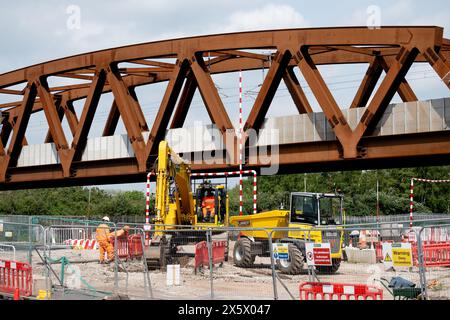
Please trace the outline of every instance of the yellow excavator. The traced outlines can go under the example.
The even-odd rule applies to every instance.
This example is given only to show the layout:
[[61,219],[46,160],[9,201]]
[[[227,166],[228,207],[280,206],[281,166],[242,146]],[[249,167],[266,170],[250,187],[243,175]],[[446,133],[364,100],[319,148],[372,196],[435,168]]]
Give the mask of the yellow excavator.
[[[335,273],[339,268],[342,254],[343,232],[342,226],[344,217],[342,208],[343,196],[339,194],[334,194],[299,192],[292,192],[290,196],[290,210],[275,210],[249,215],[230,217],[230,226],[246,228],[265,228],[272,232],[272,242],[277,243],[288,243],[289,260],[276,260],[277,266],[281,272],[289,274],[300,274],[306,261],[305,242],[330,242],[332,266],[317,266],[316,270],[322,273]],[[248,230],[244,229],[235,244],[233,252],[234,263],[240,267],[251,267],[255,260],[256,256],[270,257],[268,234],[265,230]],[[289,231],[281,230],[272,230],[276,228],[289,228]]]
[[[164,268],[167,263],[172,263],[183,254],[178,251],[179,246],[191,244],[205,240],[205,233],[196,231],[202,229],[220,227],[226,225],[228,218],[228,198],[224,185],[214,185],[207,181],[198,186],[194,196],[191,186],[191,170],[189,162],[182,158],[168,146],[167,141],[161,141],[159,145],[158,156],[156,163],[156,184],[155,207],[156,215],[151,223],[156,225],[146,254],[149,266],[157,265]],[[192,232],[177,232],[181,226],[194,227]]]

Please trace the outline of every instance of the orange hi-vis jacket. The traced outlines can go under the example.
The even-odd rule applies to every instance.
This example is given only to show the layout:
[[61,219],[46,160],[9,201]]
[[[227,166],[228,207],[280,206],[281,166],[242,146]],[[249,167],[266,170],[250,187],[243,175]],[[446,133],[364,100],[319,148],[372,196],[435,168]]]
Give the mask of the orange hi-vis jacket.
[[202,203],[202,207],[210,209],[213,209],[215,205],[215,200],[214,196],[207,196],[209,197],[204,197]]
[[104,224],[101,224],[97,227],[96,232],[96,239],[98,242],[109,241],[110,234],[110,230],[108,225]]

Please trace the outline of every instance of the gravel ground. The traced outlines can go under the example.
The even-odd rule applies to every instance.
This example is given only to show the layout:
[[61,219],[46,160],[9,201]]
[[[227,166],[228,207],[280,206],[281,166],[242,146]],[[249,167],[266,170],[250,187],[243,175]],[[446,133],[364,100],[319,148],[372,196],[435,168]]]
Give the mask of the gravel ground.
[[[221,266],[216,266],[213,270],[213,279],[214,299],[273,299],[274,291],[272,281],[272,272],[270,266],[270,259],[257,257],[254,268],[245,269],[234,266],[230,254],[230,260]],[[88,288],[88,284],[97,290],[112,292],[114,288],[114,264],[106,265],[97,264],[98,252],[93,250],[79,250],[65,249],[52,251],[51,257],[55,259],[65,256],[71,263],[72,268],[68,267],[65,274],[66,285],[70,288]],[[210,299],[211,285],[209,267],[194,274],[193,258],[187,258],[181,265],[181,286],[166,286],[166,273],[159,270],[150,270],[153,298],[158,299]],[[373,265],[342,262],[341,267],[335,275],[318,275],[320,282],[373,284],[381,287],[380,283],[373,279],[385,278],[389,280],[395,276],[400,276],[419,285],[419,273],[416,267],[409,269],[405,268],[394,271],[385,271],[382,263]],[[143,261],[127,261],[120,265],[119,280],[119,292],[133,299],[149,297],[144,288]],[[450,268],[432,268],[426,272],[427,283],[435,286],[429,289],[429,296],[433,299],[450,299]],[[280,274],[281,281],[295,298],[299,300],[299,284],[309,280],[306,268],[302,274],[293,276]],[[44,266],[36,253],[33,253],[33,274],[36,279],[45,274]],[[277,291],[280,299],[292,299],[282,284],[277,281]],[[17,261],[27,261],[26,252],[17,251]],[[392,299],[391,294],[384,288],[384,299],[388,300]],[[60,264],[52,264],[53,268],[58,275],[60,272]],[[184,251],[191,251],[193,247],[187,247]],[[52,281],[57,282],[55,276]]]

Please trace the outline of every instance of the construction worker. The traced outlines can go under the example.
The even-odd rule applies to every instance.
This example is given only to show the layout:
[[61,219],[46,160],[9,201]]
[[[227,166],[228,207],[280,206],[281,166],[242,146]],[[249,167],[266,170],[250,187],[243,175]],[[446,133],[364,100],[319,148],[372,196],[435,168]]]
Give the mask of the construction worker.
[[202,206],[203,220],[206,221],[210,221],[214,219],[215,215],[215,198],[211,191],[207,190],[205,193],[205,195],[202,200]]
[[96,239],[99,245],[99,254],[100,252],[99,261],[101,264],[105,263],[105,253],[107,254],[107,258],[106,263],[111,262],[114,258],[114,249],[113,245],[109,241],[111,234],[109,227],[106,223],[110,221],[109,217],[106,216],[102,218],[103,223],[98,226],[96,230]]
[[[97,227],[96,234],[96,239],[99,244],[99,251],[100,255],[99,259],[99,263],[107,263],[111,262],[114,258],[114,246],[110,243],[110,238],[115,236],[120,237],[127,234],[130,228],[129,226],[124,226],[124,228],[115,232],[110,232],[109,226],[106,223],[110,221],[109,217],[106,216],[101,219],[105,222],[105,224],[101,224]],[[107,255],[107,259],[105,262],[105,252]]]

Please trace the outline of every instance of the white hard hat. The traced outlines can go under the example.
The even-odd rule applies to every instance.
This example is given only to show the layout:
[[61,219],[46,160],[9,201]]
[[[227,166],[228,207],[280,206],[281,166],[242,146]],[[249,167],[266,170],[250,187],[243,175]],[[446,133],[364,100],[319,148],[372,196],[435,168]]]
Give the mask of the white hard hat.
[[105,216],[101,219],[104,221],[108,221],[109,223],[110,220],[108,216]]

